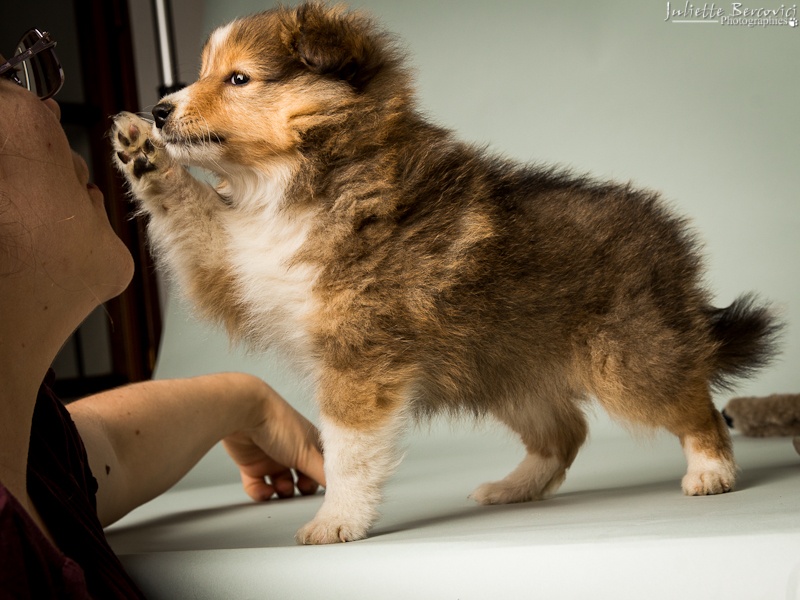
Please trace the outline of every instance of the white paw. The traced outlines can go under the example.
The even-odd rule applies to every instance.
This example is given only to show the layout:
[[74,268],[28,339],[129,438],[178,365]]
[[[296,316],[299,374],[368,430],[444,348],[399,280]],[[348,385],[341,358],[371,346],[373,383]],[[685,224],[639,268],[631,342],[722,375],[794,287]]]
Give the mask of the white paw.
[[366,538],[368,527],[356,524],[338,520],[329,520],[317,517],[298,530],[295,536],[297,543],[307,545],[329,544],[354,541]]
[[527,501],[534,499],[525,491],[508,484],[504,481],[498,481],[485,483],[476,488],[469,497],[479,504],[485,505],[504,504]]
[[111,132],[111,138],[115,153],[117,167],[132,183],[137,181],[146,175],[161,170],[171,162],[165,152],[161,143],[154,139],[153,124],[129,112],[122,112],[115,116]]
[[484,505],[516,503],[543,499],[553,494],[562,484],[566,476],[566,470],[555,457],[545,458],[531,453],[503,480],[482,484],[469,497],[477,502]]
[[734,487],[737,469],[732,456],[727,456],[721,452],[716,455],[711,455],[701,447],[694,438],[688,437],[684,440],[683,448],[687,458],[688,466],[687,472],[682,481],[682,487],[684,494],[692,496],[719,494],[731,491]]
[[734,488],[735,480],[735,473],[733,469],[727,468],[723,465],[719,465],[718,469],[702,471],[689,471],[684,477],[682,481],[682,487],[684,494],[691,496],[697,496],[718,494],[728,492]]

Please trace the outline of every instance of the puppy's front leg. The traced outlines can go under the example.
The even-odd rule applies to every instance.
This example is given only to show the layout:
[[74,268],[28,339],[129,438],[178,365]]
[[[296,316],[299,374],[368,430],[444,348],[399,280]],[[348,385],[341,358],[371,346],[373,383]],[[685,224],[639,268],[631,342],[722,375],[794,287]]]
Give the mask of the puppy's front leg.
[[111,132],[115,164],[127,180],[131,191],[142,212],[148,216],[147,228],[149,239],[155,255],[178,278],[185,293],[206,313],[214,311],[213,307],[226,306],[226,298],[214,298],[214,290],[223,295],[230,291],[212,282],[226,282],[229,278],[229,267],[225,262],[228,235],[222,224],[222,213],[231,210],[211,186],[196,179],[166,151],[153,124],[131,113],[123,112],[115,117]]
[[377,422],[367,424],[363,421],[326,415],[324,403],[321,421],[321,436],[325,461],[326,488],[324,502],[314,519],[299,530],[296,537],[299,544],[323,544],[353,541],[366,537],[368,530],[378,517],[378,506],[382,498],[382,488],[385,481],[400,461],[397,450],[397,441],[403,431],[406,419],[401,409],[396,409],[386,414]]

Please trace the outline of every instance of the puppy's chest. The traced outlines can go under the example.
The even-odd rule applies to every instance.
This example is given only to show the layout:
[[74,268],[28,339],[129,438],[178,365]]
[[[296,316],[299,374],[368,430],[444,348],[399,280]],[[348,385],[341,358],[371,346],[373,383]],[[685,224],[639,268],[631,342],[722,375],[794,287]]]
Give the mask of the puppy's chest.
[[267,345],[272,341],[265,338],[279,336],[287,340],[301,338],[304,323],[313,310],[312,287],[318,275],[318,269],[308,264],[297,260],[298,253],[307,242],[314,216],[311,211],[288,215],[278,211],[264,209],[259,211],[235,212],[228,216],[226,224],[230,265],[237,279],[236,283],[250,322],[253,340],[258,345]]

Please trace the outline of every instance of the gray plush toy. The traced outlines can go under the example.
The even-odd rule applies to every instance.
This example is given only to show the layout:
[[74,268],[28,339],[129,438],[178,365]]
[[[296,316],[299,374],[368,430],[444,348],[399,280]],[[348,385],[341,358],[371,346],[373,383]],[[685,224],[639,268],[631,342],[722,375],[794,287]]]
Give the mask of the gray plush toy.
[[800,454],[800,394],[775,394],[765,397],[741,397],[730,400],[724,409],[723,414],[729,426],[739,431],[745,436],[756,437],[793,436],[794,447]]

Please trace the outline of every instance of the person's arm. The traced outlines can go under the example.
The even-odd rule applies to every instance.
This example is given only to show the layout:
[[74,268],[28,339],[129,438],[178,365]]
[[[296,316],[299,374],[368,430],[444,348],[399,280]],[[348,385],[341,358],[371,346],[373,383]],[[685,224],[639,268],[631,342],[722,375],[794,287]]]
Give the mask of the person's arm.
[[227,373],[186,379],[143,382],[101,393],[69,404],[68,408],[84,442],[92,471],[98,482],[97,505],[99,519],[104,526],[117,520],[134,508],[164,492],[181,478],[220,439],[240,469],[245,490],[255,500],[265,500],[276,493],[281,497],[294,495],[294,485],[290,468],[298,471],[297,488],[304,494],[314,493],[325,480],[317,429],[260,379],[245,374]]

